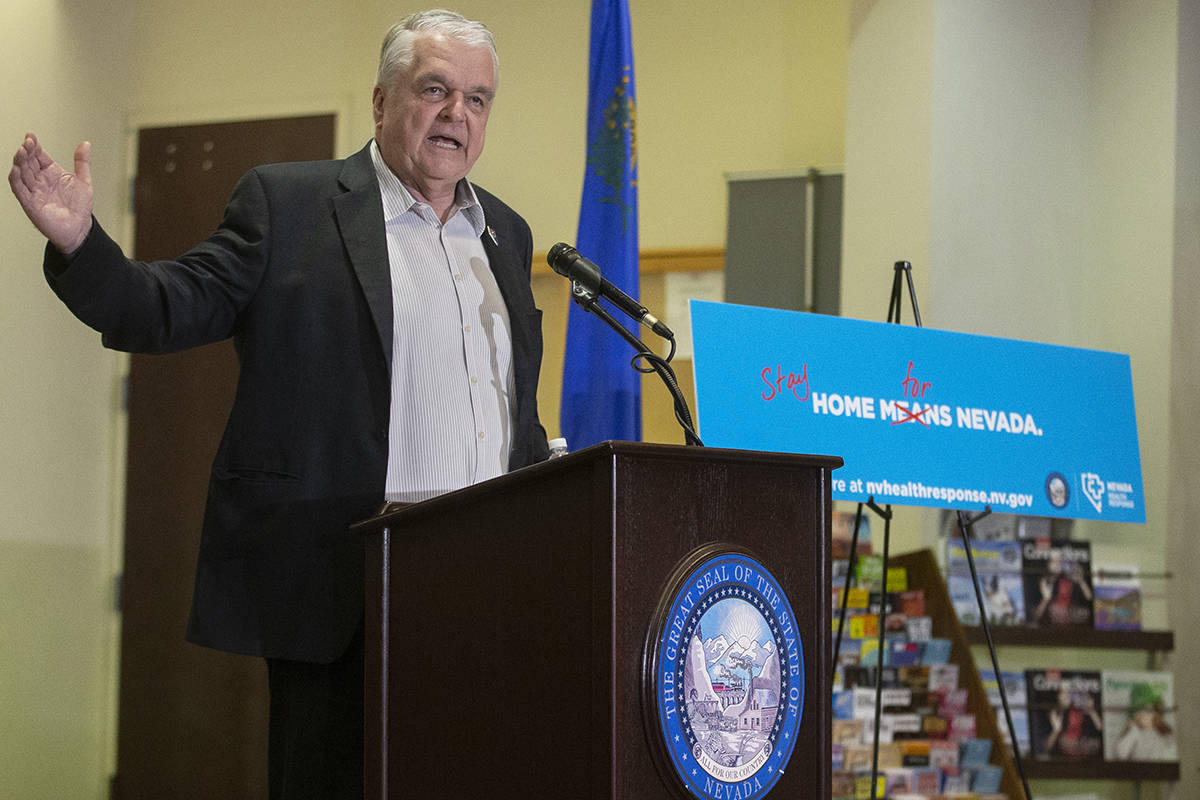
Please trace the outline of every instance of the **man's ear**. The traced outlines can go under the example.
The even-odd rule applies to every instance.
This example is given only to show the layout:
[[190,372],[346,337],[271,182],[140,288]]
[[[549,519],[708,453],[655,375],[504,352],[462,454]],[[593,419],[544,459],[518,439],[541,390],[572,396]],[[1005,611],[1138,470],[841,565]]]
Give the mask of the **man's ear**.
[[381,85],[376,84],[373,90],[372,98],[373,114],[374,120],[377,124],[381,119],[383,115],[383,104],[385,97],[385,90]]

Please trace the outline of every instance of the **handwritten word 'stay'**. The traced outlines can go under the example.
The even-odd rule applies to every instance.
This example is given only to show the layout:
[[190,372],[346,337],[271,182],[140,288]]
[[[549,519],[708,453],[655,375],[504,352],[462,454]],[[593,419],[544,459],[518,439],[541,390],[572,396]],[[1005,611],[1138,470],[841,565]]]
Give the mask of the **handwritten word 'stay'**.
[[809,399],[810,388],[806,362],[800,374],[790,372],[784,373],[781,364],[774,367],[765,367],[761,373],[761,377],[767,388],[762,393],[763,400],[769,402],[785,391],[789,391],[798,400],[803,402]]

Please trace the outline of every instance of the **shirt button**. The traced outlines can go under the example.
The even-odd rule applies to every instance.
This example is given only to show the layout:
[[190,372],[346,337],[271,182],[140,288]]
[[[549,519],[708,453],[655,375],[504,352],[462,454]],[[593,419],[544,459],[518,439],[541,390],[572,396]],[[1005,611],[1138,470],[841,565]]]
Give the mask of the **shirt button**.
[[469,324],[464,326],[464,331],[466,332],[470,332],[471,330],[471,324],[470,326]]
[[453,276],[455,280],[457,280],[461,281],[462,279],[462,275],[457,273]]
[[484,439],[485,437],[485,433],[481,431],[477,433],[477,435],[479,439]]
[[470,379],[470,380],[472,384],[478,384],[478,378],[474,376],[473,375]]

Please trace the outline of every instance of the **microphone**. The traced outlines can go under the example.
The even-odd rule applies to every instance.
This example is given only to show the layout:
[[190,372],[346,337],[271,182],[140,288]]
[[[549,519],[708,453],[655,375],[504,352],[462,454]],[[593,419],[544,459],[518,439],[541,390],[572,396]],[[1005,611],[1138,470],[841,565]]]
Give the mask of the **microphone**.
[[673,332],[645,308],[615,285],[603,278],[600,268],[595,264],[581,255],[575,248],[560,241],[551,247],[547,255],[548,264],[557,273],[580,285],[589,291],[607,299],[620,310],[665,339],[674,339]]

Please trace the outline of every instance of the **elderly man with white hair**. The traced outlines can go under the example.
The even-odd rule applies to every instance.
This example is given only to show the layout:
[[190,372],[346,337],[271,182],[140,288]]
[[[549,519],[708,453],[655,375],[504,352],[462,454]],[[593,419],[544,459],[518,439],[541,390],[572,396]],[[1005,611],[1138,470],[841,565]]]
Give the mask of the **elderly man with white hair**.
[[139,262],[128,259],[93,217],[89,143],[76,149],[73,174],[58,166],[30,133],[14,157],[9,184],[29,218],[48,240],[43,270],[52,289],[78,318],[101,333],[106,347],[138,353],[170,352],[234,337],[241,362],[236,399],[213,464],[187,637],[198,644],[267,659],[271,694],[270,797],[361,798],[363,780],[363,546],[346,526],[373,513],[385,499],[416,502],[546,458],[548,443],[535,406],[541,351],[541,318],[529,286],[533,237],[521,216],[466,178],[482,151],[499,75],[495,43],[486,26],[437,9],[407,16],[385,36],[372,102],[376,134],[366,147],[345,160],[262,166],[247,173],[235,188],[220,226],[210,237],[173,261]]

